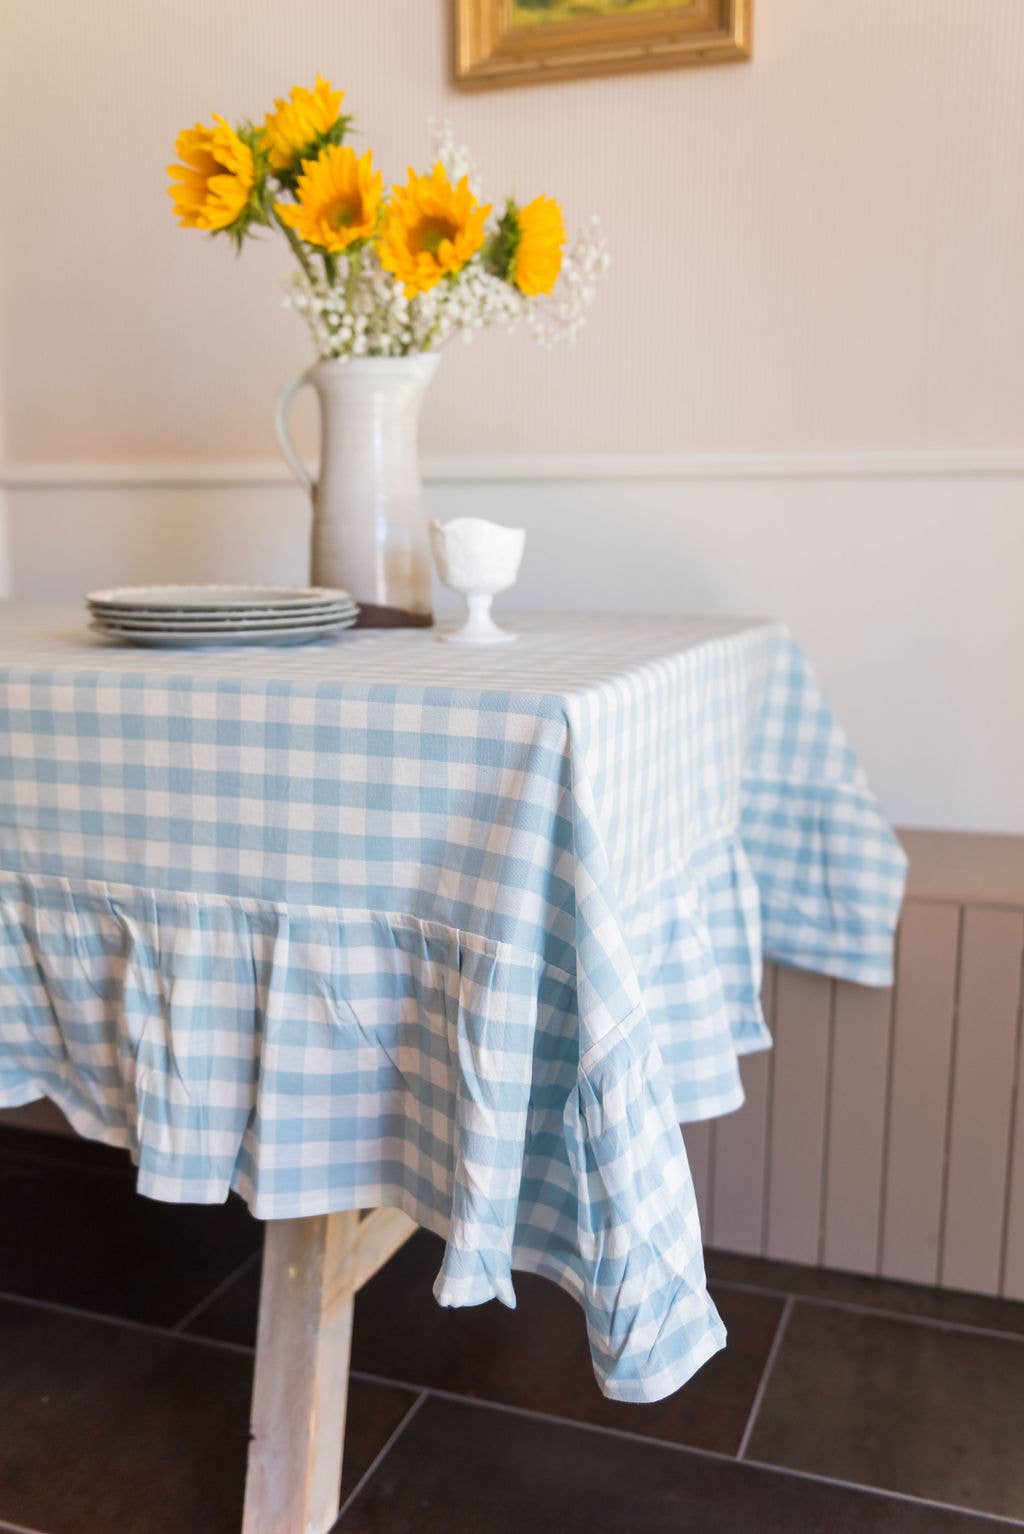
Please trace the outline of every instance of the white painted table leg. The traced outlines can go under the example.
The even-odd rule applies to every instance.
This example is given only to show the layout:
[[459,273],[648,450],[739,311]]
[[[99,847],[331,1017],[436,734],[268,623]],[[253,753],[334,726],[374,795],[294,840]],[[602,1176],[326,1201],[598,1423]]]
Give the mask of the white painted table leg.
[[262,1275],[243,1534],[326,1534],[336,1520],[339,1503],[354,1294],[416,1229],[414,1222],[398,1209],[385,1208],[361,1218],[358,1212],[267,1222]]
[[350,1351],[357,1237],[360,1222],[357,1211],[317,1217],[267,1222],[263,1264],[243,1534],[327,1534],[338,1514]]

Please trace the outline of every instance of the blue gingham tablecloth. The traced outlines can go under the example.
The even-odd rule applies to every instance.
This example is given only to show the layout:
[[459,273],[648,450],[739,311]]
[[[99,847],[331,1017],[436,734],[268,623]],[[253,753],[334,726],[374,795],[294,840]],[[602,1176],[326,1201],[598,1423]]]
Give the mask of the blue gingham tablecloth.
[[434,1293],[444,1306],[513,1300],[513,1268],[548,1275],[584,1305],[598,1383],[613,1399],[653,1401],[678,1388],[725,1340],[706,1290],[697,1214],[679,1123],[732,1111],[743,1101],[737,1055],[770,1045],[759,1005],[761,955],[867,984],[888,984],[905,861],[804,658],[782,628],[769,623],[677,618],[528,618],[517,645],[479,651],[440,643],[431,631],[365,632],[310,649],[188,653],[125,650],[90,640],[79,612],[9,605],[0,619],[0,1106],[52,1098],[82,1134],[131,1149],[142,1194],[177,1202],[219,1202],[234,1188],[261,1219],[393,1204],[448,1241]]

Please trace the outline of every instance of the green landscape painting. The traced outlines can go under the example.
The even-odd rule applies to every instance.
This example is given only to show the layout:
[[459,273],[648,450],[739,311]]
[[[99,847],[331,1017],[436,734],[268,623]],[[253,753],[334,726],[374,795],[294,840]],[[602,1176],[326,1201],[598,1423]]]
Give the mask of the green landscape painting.
[[647,11],[679,11],[693,8],[694,0],[512,0],[512,26],[533,25],[544,22],[574,21],[641,13]]

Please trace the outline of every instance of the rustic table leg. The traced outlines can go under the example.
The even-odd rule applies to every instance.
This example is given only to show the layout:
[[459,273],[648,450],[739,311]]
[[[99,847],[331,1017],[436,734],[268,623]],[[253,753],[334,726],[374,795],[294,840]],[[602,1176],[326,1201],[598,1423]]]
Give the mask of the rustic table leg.
[[327,1534],[338,1514],[354,1292],[352,1259],[359,1226],[358,1211],[266,1223],[243,1534]]
[[267,1222],[262,1276],[243,1534],[327,1534],[338,1514],[354,1294],[417,1227],[397,1209],[380,1209],[361,1219],[358,1212]]

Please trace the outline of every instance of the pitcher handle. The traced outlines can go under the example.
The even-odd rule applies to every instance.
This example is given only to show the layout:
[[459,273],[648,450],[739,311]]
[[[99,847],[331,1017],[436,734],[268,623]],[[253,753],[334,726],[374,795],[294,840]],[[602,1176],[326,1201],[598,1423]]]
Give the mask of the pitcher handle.
[[313,367],[285,384],[279,394],[275,415],[275,430],[284,457],[293,475],[300,485],[311,495],[315,492],[316,483],[309,473],[304,462],[298,453],[289,435],[288,424],[292,403],[299,390],[312,382]]

